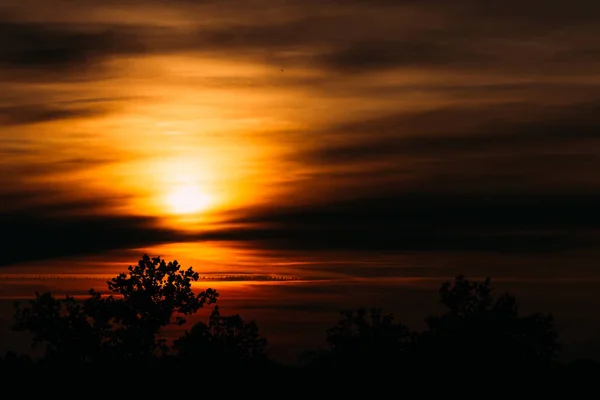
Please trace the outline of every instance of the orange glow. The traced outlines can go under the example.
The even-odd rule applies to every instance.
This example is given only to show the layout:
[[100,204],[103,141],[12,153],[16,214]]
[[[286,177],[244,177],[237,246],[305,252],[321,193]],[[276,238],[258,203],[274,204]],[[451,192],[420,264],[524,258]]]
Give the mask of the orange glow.
[[[63,93],[66,98],[48,100],[75,101],[89,97],[115,99],[97,103],[97,107],[107,113],[63,121],[54,121],[41,124],[30,130],[9,127],[4,133],[8,137],[34,143],[40,150],[29,158],[9,154],[0,162],[0,166],[39,162],[54,165],[69,159],[87,159],[91,154],[109,162],[90,163],[68,170],[47,168],[42,176],[27,176],[28,185],[51,188],[69,199],[99,195],[119,199],[110,203],[99,202],[97,212],[158,217],[165,226],[186,230],[217,222],[221,212],[255,206],[304,201],[308,197],[326,198],[338,189],[336,180],[321,180],[320,187],[313,177],[326,172],[340,173],[334,167],[303,162],[296,153],[320,146],[321,142],[306,134],[306,129],[315,129],[375,110],[379,113],[393,109],[409,110],[444,105],[444,99],[432,94],[396,100],[392,103],[375,99],[365,103],[359,96],[335,97],[316,95],[315,88],[293,83],[297,80],[319,78],[323,73],[306,67],[286,69],[285,73],[261,60],[220,60],[204,55],[171,54],[139,58],[133,65],[129,59],[112,58],[109,67],[119,72],[113,78],[97,82],[93,87],[73,88],[66,92],[60,83],[48,83],[49,93]],[[395,79],[403,82],[436,83],[436,75],[406,71],[399,75],[374,77],[371,85],[382,86]],[[14,186],[12,180],[4,186]],[[347,166],[341,172],[351,171]]]
[[196,185],[183,185],[174,188],[174,190],[166,196],[166,202],[171,211],[176,214],[190,214],[205,210],[211,203],[211,197],[201,191],[201,189]]

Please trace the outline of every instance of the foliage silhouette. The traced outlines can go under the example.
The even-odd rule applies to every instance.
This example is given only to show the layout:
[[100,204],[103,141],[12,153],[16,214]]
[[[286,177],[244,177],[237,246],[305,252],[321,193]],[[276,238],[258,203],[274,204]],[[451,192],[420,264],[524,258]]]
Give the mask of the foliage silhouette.
[[186,321],[186,317],[196,312],[206,304],[215,303],[219,294],[211,288],[195,295],[190,284],[198,279],[198,275],[191,267],[183,271],[177,261],[166,262],[158,257],[152,259],[145,254],[137,265],[128,267],[128,273],[122,273],[108,282],[108,287],[112,294],[105,296],[90,289],[90,297],[81,303],[68,296],[63,300],[55,299],[50,293],[36,294],[29,307],[21,308],[17,303],[15,314],[15,330],[28,331],[33,335],[33,345],[45,345],[45,361],[76,363],[124,361],[134,361],[145,362],[166,354],[168,348],[164,339],[158,337],[159,330],[172,323],[182,326]]
[[392,315],[382,315],[380,309],[373,309],[369,314],[363,309],[342,312],[342,318],[327,334],[328,350],[304,355],[310,366],[343,368],[355,371],[381,369],[407,372],[412,371],[447,372],[450,367],[464,372],[484,370],[503,363],[520,368],[549,367],[559,354],[558,336],[554,328],[552,317],[538,314],[523,317],[519,316],[516,299],[508,293],[493,298],[489,278],[482,282],[471,282],[463,276],[457,276],[454,282],[444,282],[439,290],[440,300],[447,310],[443,314],[431,316],[426,319],[427,329],[421,332],[413,331],[399,322],[394,322]]
[[341,316],[337,324],[328,330],[326,340],[330,349],[326,351],[307,353],[302,358],[313,368],[339,368],[355,370],[366,365],[371,369],[401,360],[408,349],[413,340],[413,335],[409,328],[399,322],[395,322],[392,314],[383,314],[380,308],[373,308],[368,311],[363,308],[356,310],[347,310],[340,312]]
[[427,329],[420,334],[417,344],[419,359],[429,367],[433,365],[441,366],[449,361],[462,369],[480,369],[493,364],[509,363],[516,368],[549,367],[559,355],[558,333],[555,329],[552,316],[538,313],[526,316],[520,316],[516,298],[508,293],[504,293],[494,298],[489,278],[481,282],[472,282],[459,274],[453,283],[444,282],[439,290],[441,303],[448,309],[441,315],[427,317]]
[[265,348],[267,343],[266,339],[260,336],[257,325],[255,321],[245,322],[239,315],[227,316],[221,315],[217,305],[210,315],[208,324],[201,322],[196,324],[180,338],[175,341],[173,346],[178,356],[185,360],[196,360],[200,358],[216,363],[224,363],[228,364],[246,362],[261,362],[267,360]]
[[64,299],[56,299],[49,293],[37,294],[27,307],[15,306],[15,330],[31,332],[34,346],[42,346],[45,355],[39,361],[10,352],[0,359],[2,371],[38,370],[45,366],[57,371],[92,366],[104,371],[120,366],[127,369],[158,368],[165,376],[175,370],[177,379],[183,379],[181,374],[204,373],[260,372],[291,382],[323,382],[331,378],[331,371],[359,378],[366,373],[389,374],[406,377],[414,374],[442,376],[457,373],[471,377],[502,370],[518,373],[542,371],[547,375],[559,370],[572,377],[588,372],[600,373],[600,363],[592,360],[563,364],[557,364],[560,348],[552,316],[539,314],[521,316],[515,297],[507,293],[494,296],[489,278],[481,282],[473,282],[460,275],[452,282],[444,282],[439,289],[440,302],[445,308],[445,312],[425,318],[426,328],[421,332],[414,331],[378,308],[343,311],[337,323],[326,332],[327,349],[303,354],[306,368],[284,367],[269,360],[266,350],[267,340],[260,335],[256,321],[244,321],[239,315],[223,316],[216,304],[206,323],[198,322],[169,345],[160,331],[170,325],[180,326],[186,323],[189,316],[208,304],[216,303],[219,295],[213,288],[195,294],[191,284],[200,278],[192,268],[184,269],[175,261],[169,262],[144,255],[137,265],[107,282],[111,294],[103,295],[91,289],[89,298],[80,301],[68,296]]

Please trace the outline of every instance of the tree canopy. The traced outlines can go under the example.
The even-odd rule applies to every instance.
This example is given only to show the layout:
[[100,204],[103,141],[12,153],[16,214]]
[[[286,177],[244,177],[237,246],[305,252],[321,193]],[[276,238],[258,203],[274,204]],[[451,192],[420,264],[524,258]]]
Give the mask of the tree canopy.
[[265,340],[259,336],[255,322],[244,322],[239,316],[222,317],[216,307],[210,319],[210,329],[203,323],[197,324],[171,348],[159,334],[162,329],[172,324],[180,326],[186,323],[188,317],[207,304],[216,303],[219,295],[216,290],[209,288],[199,293],[192,291],[192,282],[199,280],[199,275],[192,268],[182,269],[177,261],[167,262],[159,257],[151,258],[145,254],[135,266],[128,266],[128,273],[121,273],[107,283],[110,294],[105,295],[90,289],[89,297],[82,302],[68,296],[64,299],[57,299],[50,293],[37,293],[27,308],[17,304],[15,312],[15,330],[31,332],[33,340],[33,346],[44,346],[46,361],[76,363],[109,362],[146,362],[170,355],[173,349],[183,353],[193,352],[194,346],[189,342],[203,338],[212,343],[221,343],[224,355],[232,347],[249,357],[257,355],[263,351]]
[[[0,365],[8,368],[61,365],[70,367],[118,365],[123,366],[164,366],[168,368],[206,363],[218,371],[240,369],[253,372],[257,366],[271,368],[276,366],[267,355],[267,340],[260,334],[256,321],[246,321],[239,315],[223,315],[216,303],[220,294],[210,288],[197,292],[191,287],[200,277],[191,267],[185,269],[176,261],[167,262],[159,257],[151,258],[145,254],[136,264],[107,282],[108,293],[104,294],[90,289],[88,298],[79,299],[69,296],[59,300],[50,293],[36,293],[26,306],[16,304],[14,329],[32,334],[32,346],[43,348],[42,360],[35,361],[31,358],[11,353],[0,359]],[[343,371],[347,373],[390,372],[446,373],[450,371],[468,373],[497,370],[503,366],[513,371],[549,371],[557,365],[560,347],[552,316],[538,313],[521,315],[516,297],[508,293],[495,294],[489,278],[477,283],[459,275],[452,281],[442,282],[439,291],[439,300],[445,311],[425,318],[425,330],[415,331],[379,308],[342,311],[339,321],[326,332],[324,349],[306,353],[303,358],[306,363],[304,371],[317,371],[320,377],[324,371]],[[170,342],[165,339],[162,331],[170,326],[181,327],[204,306],[215,304],[206,322],[198,322]],[[576,363],[577,370],[598,368],[598,362]],[[288,370],[280,366],[269,370],[269,374]]]

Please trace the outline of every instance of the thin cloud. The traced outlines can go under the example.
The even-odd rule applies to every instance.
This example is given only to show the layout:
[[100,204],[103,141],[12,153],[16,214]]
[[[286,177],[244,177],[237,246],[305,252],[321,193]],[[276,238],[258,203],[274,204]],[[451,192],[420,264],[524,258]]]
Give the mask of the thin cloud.
[[32,105],[5,107],[0,107],[0,125],[8,126],[23,125],[58,121],[62,120],[83,119],[107,114],[107,111],[97,105],[85,107],[69,107],[57,105],[49,105]]
[[71,68],[96,62],[109,55],[126,54],[138,54],[144,52],[144,47],[130,31],[113,27],[95,29],[85,25],[75,25],[67,26],[51,24],[34,23],[0,22],[0,63],[15,68],[35,69],[52,67],[59,68]]
[[[598,116],[599,107],[597,102],[542,108],[534,104],[521,103],[517,105],[483,106],[459,106],[415,113],[400,113],[346,122],[323,129],[319,134],[324,136],[339,137],[338,141],[331,140],[306,151],[305,155],[307,162],[328,165],[344,165],[368,161],[397,160],[417,158],[445,160],[449,157],[477,154],[526,160],[526,155],[537,156],[538,162],[550,161],[549,167],[557,160],[564,162],[574,160],[571,153],[574,147],[600,145],[600,120]],[[593,161],[590,155],[586,160]]]
[[[264,7],[271,9],[271,18],[258,20],[240,17],[249,10],[246,3],[239,2],[213,3],[189,9],[199,15],[196,23],[183,22],[179,28],[139,23],[64,23],[34,23],[21,20],[15,15],[0,22],[0,64],[12,70],[41,70],[48,67],[54,68],[43,73],[50,75],[79,68],[96,72],[105,60],[115,57],[133,57],[179,53],[258,61],[268,58],[289,60],[304,67],[315,66],[334,72],[352,73],[390,68],[423,67],[442,69],[449,67],[483,71],[510,70],[514,72],[537,71],[536,64],[552,65],[553,73],[567,72],[581,55],[580,68],[590,68],[590,49],[594,47],[597,27],[592,23],[599,10],[578,0],[568,5],[544,2],[540,7],[509,1],[496,6],[469,0],[456,5],[437,1],[418,2],[405,1],[392,8],[388,2],[362,4],[358,1],[326,13],[314,4],[265,2]],[[579,33],[577,42],[566,41],[563,36],[554,33],[559,29],[569,29]],[[573,62],[567,67],[555,57],[556,51],[568,52]],[[230,10],[230,18],[211,25],[203,22],[222,16],[225,10]],[[192,5],[179,2],[182,12]]]
[[321,56],[321,62],[325,67],[340,71],[355,72],[371,71],[388,68],[415,67],[437,67],[441,68],[452,66],[477,63],[478,64],[489,63],[489,58],[482,54],[466,50],[459,45],[450,45],[440,41],[405,40],[406,41],[377,41],[352,44],[345,48],[336,49]]

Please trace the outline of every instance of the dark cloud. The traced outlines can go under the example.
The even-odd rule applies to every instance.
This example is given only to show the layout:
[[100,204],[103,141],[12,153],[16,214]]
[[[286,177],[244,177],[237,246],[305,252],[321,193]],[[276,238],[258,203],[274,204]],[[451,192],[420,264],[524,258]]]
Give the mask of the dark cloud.
[[[367,3],[387,7],[393,4],[402,7],[414,7],[445,15],[454,21],[464,23],[461,25],[457,24],[458,29],[481,28],[483,34],[501,28],[506,32],[522,33],[523,31],[560,29],[567,27],[596,26],[596,19],[600,16],[600,6],[596,3],[592,3],[586,0],[575,0],[571,1],[557,0],[531,0],[524,2],[517,0],[506,0],[501,2],[472,0],[457,0],[450,3],[443,0],[376,0]],[[363,6],[368,2],[362,1]]]
[[[594,156],[563,154],[543,154],[545,150],[560,145],[574,144],[589,140],[594,140],[596,146],[600,148],[600,127],[582,126],[575,125],[571,126],[559,127],[549,125],[536,127],[527,130],[502,133],[493,133],[482,132],[470,135],[429,137],[417,136],[402,138],[395,137],[357,140],[335,146],[331,145],[318,148],[311,152],[310,157],[311,161],[330,165],[387,159],[397,160],[408,157],[434,157],[449,156],[453,154],[471,154],[478,151],[491,153],[529,151],[531,157],[535,156],[537,161],[543,164],[548,160],[552,165],[556,162],[562,163],[575,162],[598,162]],[[514,160],[514,162],[528,161],[526,156],[505,153],[506,157]]]
[[319,45],[323,40],[328,41],[344,38],[332,27],[335,17],[306,16],[294,18],[285,22],[267,22],[263,24],[229,22],[221,26],[208,26],[166,27],[159,24],[154,25],[132,24],[70,23],[60,24],[28,23],[16,21],[0,21],[0,65],[10,69],[14,72],[53,68],[44,72],[50,74],[57,71],[71,71],[76,68],[85,68],[76,72],[81,79],[83,73],[98,70],[103,61],[112,57],[127,56],[139,56],[180,52],[201,54],[217,54],[228,57],[247,57],[253,55],[264,59],[265,51],[286,49]]
[[[597,27],[592,23],[599,10],[592,9],[588,13],[581,4],[524,5],[516,2],[489,5],[474,1],[466,1],[450,6],[445,2],[384,2],[344,2],[347,7],[340,7],[334,12],[320,14],[313,10],[294,17],[294,13],[284,14],[283,22],[270,21],[235,23],[200,31],[195,41],[199,48],[248,57],[253,53],[296,50],[296,55],[290,57],[289,62],[299,67],[309,65],[333,71],[350,73],[376,71],[385,68],[423,67],[444,70],[451,69],[476,72],[489,71],[533,72],[538,64],[546,65],[548,73],[564,73],[575,68],[584,68],[582,62],[599,61],[592,49],[597,48]],[[571,64],[565,66],[564,60],[556,57],[557,52],[568,54]],[[563,30],[573,31],[573,36],[578,38],[577,43],[566,39]],[[392,3],[400,7],[389,8]],[[353,8],[349,5],[365,7]]]
[[458,45],[447,44],[440,41],[423,41],[417,38],[416,40],[396,41],[384,42],[386,41],[356,43],[344,48],[334,50],[321,56],[322,62],[325,67],[341,71],[356,72],[388,68],[428,66],[445,67],[452,65],[469,63],[470,64],[487,62],[487,58],[482,54],[471,52]]
[[63,120],[86,118],[106,114],[107,110],[96,104],[85,107],[69,107],[62,105],[39,104],[41,105],[10,106],[12,107],[0,107],[0,125],[8,126],[13,125],[22,125],[49,122]]
[[[308,161],[329,164],[344,164],[369,160],[380,160],[388,158],[395,160],[410,157],[436,158],[462,154],[500,156],[519,161],[526,161],[523,151],[536,158],[539,162],[550,161],[549,166],[557,162],[577,161],[573,154],[573,146],[583,144],[591,151],[590,145],[600,145],[600,105],[591,103],[546,108],[530,104],[470,107],[454,107],[414,113],[402,113],[343,123],[325,130],[324,134],[340,135],[348,139],[334,144],[328,142],[308,152]],[[598,162],[590,153],[587,158],[579,149],[579,155],[588,162]]]
[[[241,17],[248,12],[248,4],[243,2],[210,2],[193,6],[190,11],[198,14],[198,22],[175,27],[143,24],[139,22],[122,24],[80,23],[53,24],[21,22],[18,17],[0,22],[0,64],[13,70],[36,70],[49,67],[62,70],[77,68],[95,69],[106,59],[112,57],[181,52],[258,61],[275,62],[285,59],[287,63],[298,67],[315,66],[335,71],[352,73],[402,67],[459,68],[494,71],[498,70],[529,71],[539,62],[558,72],[565,61],[556,58],[557,51],[566,54],[572,60],[600,61],[594,54],[596,27],[592,23],[599,10],[583,6],[577,1],[570,5],[541,3],[534,6],[513,2],[491,5],[469,0],[450,5],[440,1],[416,2],[343,2],[329,1],[329,12],[320,12],[317,5],[299,2],[261,2],[271,18],[258,19]],[[559,29],[579,30],[588,25],[588,32],[581,33],[576,43],[554,32]],[[230,17],[217,24],[206,24],[226,11],[231,10]],[[192,6],[194,2],[181,1],[175,4],[182,12]],[[135,2],[127,2],[126,7],[136,7]],[[90,3],[90,13],[97,6]],[[49,69],[45,74],[57,72]],[[572,69],[572,65],[563,68]]]
[[144,52],[144,47],[133,30],[129,29],[110,27],[100,29],[84,25],[60,25],[56,24],[0,22],[0,65],[4,64],[10,67],[17,68],[80,67],[99,61],[107,55],[128,54],[137,54]]
[[[95,215],[89,212],[97,204],[64,203],[47,207],[40,207],[36,210],[29,210],[7,214],[0,214],[0,236],[2,237],[3,253],[0,259],[0,265],[8,265],[26,261],[103,252],[108,250],[141,247],[154,244],[175,242],[185,240],[185,235],[169,229],[156,228],[156,219],[148,217],[109,215]],[[77,209],[87,210],[85,215],[57,215],[57,207],[72,213]]]
[[[56,176],[60,174],[66,174],[80,171],[118,162],[118,158],[113,158],[94,155],[91,155],[87,158],[71,158],[61,159],[54,161],[42,162],[38,161],[34,162],[27,162],[1,165],[0,170],[5,176],[1,177],[0,181],[4,184],[10,183],[10,187],[5,187],[0,189],[0,193],[9,192],[17,189],[17,193],[22,193],[24,184],[23,180]],[[11,205],[22,205],[18,201]]]
[[[426,135],[426,137],[437,137],[441,134],[464,134],[479,130],[484,126],[495,131],[506,127],[510,124],[526,124],[530,119],[539,124],[541,116],[553,115],[545,109],[545,105],[527,104],[521,101],[496,104],[483,103],[478,105],[460,104],[414,111],[409,111],[383,114],[358,118],[349,118],[335,125],[327,127],[318,133],[325,134],[342,135],[352,137],[360,136],[391,137],[397,136],[408,137],[419,135]],[[595,104],[586,104],[584,109],[575,112],[584,113],[587,108],[591,117],[599,105]],[[555,111],[566,112],[563,108]]]
[[594,209],[598,197],[585,194],[564,196],[478,195],[455,196],[440,194],[397,193],[386,197],[348,201],[338,201],[328,205],[303,207],[260,212],[256,212],[234,222],[258,227],[215,233],[203,238],[218,240],[243,240],[260,243],[270,248],[316,250],[442,251],[485,251],[509,253],[514,252],[551,252],[591,245],[596,240],[587,234],[600,226],[600,219],[593,217]]
[[226,51],[252,50],[286,48],[319,44],[336,38],[342,39],[343,35],[334,31],[331,24],[338,20],[335,16],[300,16],[284,22],[270,22],[262,23],[250,22],[229,24],[228,26],[199,28],[196,34],[195,41],[199,44],[203,44],[203,48],[218,49]]
[[[523,103],[492,107],[454,107],[422,112],[390,115],[344,123],[319,132],[327,138],[299,157],[309,164],[340,168],[331,172],[322,172],[315,178],[331,188],[347,178],[350,187],[343,191],[332,190],[330,199],[318,204],[267,210],[247,210],[246,216],[232,218],[232,223],[248,227],[201,236],[205,239],[247,241],[269,248],[307,250],[364,250],[384,252],[454,252],[541,253],[586,248],[597,245],[600,220],[594,216],[599,190],[594,172],[600,167],[600,125],[597,102],[552,107]],[[402,180],[403,168],[415,175],[408,184]],[[410,172],[411,164],[421,158],[427,164],[416,164]],[[383,174],[387,180],[387,186],[377,181]]]
[[260,213],[243,218],[238,222],[263,224],[273,227],[313,227],[324,228],[328,225],[351,229],[366,227],[378,228],[413,227],[426,230],[449,227],[459,229],[483,228],[530,229],[591,229],[598,226],[600,219],[591,215],[591,210],[598,200],[598,194],[589,193],[556,195],[539,194],[535,195],[519,194],[479,194],[461,195],[421,193],[411,192],[404,193],[396,191],[385,196],[347,201],[335,201],[327,205],[294,209],[289,209]]
[[[88,212],[98,207],[97,203],[68,203],[48,205],[0,215],[4,251],[0,266],[50,258],[100,253],[117,249],[141,248],[158,244],[202,240],[245,242],[258,248],[307,251],[379,251],[381,255],[403,252],[462,252],[467,251],[501,253],[549,253],[585,248],[597,244],[595,232],[600,228],[600,219],[595,211],[600,195],[528,196],[475,195],[458,196],[406,193],[397,193],[378,198],[335,202],[326,205],[291,208],[282,207],[275,210],[246,210],[248,216],[232,220],[238,228],[225,228],[207,233],[191,234],[158,227],[156,218],[124,216]],[[348,270],[341,268],[341,272],[352,275],[359,272],[364,276],[382,276],[399,271],[356,265],[357,271],[350,264]],[[324,266],[321,271],[332,270]]]
[[457,13],[473,17],[478,16],[486,16],[491,19],[499,19],[509,21],[527,21],[536,26],[546,26],[550,28],[557,28],[574,24],[578,25],[593,24],[600,14],[600,6],[595,3],[590,3],[584,0],[567,1],[561,0],[532,0],[525,2],[514,0],[499,2],[480,2],[476,0],[460,0],[455,7],[449,7],[447,3],[437,0],[424,2],[434,4],[448,10],[453,10]]

